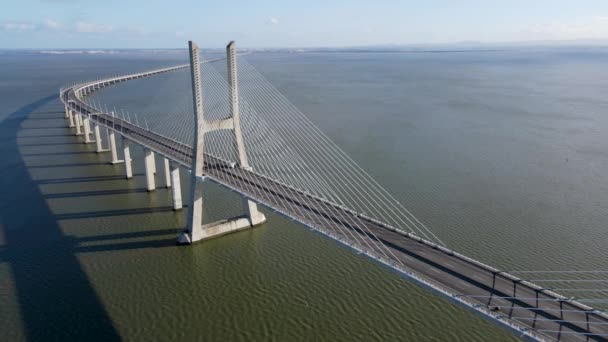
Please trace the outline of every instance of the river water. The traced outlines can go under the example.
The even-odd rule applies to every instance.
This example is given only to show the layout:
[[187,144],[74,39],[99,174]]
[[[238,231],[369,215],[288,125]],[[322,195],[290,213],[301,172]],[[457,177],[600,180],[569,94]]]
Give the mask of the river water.
[[[151,194],[146,193],[141,150],[133,149],[135,179],[126,181],[121,165],[109,166],[107,154],[94,154],[94,147],[69,134],[57,96],[58,87],[72,81],[183,63],[186,53],[124,53],[89,55],[54,55],[4,51],[0,56],[0,329],[5,340],[277,340],[362,340],[508,341],[517,338],[506,330],[415,285],[390,270],[266,209],[266,225],[189,247],[175,247],[175,236],[185,225],[185,214],[170,209],[170,193],[159,175],[159,189]],[[604,95],[608,89],[608,49],[548,49],[455,53],[271,53],[247,55],[249,61],[344,150],[452,248],[499,268],[527,270],[608,269],[608,258],[605,253],[608,192],[608,104]],[[205,196],[205,219],[211,221],[240,213],[239,197],[209,183]],[[187,175],[182,174],[185,195]]]

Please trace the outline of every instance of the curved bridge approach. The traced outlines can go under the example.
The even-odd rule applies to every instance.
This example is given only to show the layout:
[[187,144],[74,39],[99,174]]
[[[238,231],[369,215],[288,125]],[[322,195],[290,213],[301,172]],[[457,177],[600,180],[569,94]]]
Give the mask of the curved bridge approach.
[[[60,96],[65,106],[65,116],[69,126],[88,143],[97,143],[97,152],[111,152],[113,164],[124,163],[126,179],[132,178],[130,146],[136,143],[145,149],[146,180],[149,192],[155,190],[155,155],[164,158],[166,183],[171,186],[174,210],[183,208],[179,174],[180,168],[190,171],[189,224],[178,239],[178,243],[187,244],[261,224],[266,219],[256,206],[261,205],[296,221],[398,272],[406,277],[531,339],[569,341],[608,341],[608,316],[605,311],[585,305],[601,301],[596,298],[588,300],[567,297],[453,251],[356,164],[242,58],[237,58],[234,43],[228,45],[226,58],[200,61],[198,48],[191,42],[189,64],[74,84],[60,89]],[[154,114],[139,117],[123,111],[109,110],[95,100],[94,94],[114,89],[120,94],[120,84],[156,78],[166,81],[166,85],[155,85],[156,91],[165,95]],[[202,226],[202,184],[210,180],[243,196],[244,215]],[[227,60],[227,71],[224,76],[211,65]],[[116,136],[122,137],[122,152],[117,149]],[[107,131],[107,148],[104,148],[102,129]]]

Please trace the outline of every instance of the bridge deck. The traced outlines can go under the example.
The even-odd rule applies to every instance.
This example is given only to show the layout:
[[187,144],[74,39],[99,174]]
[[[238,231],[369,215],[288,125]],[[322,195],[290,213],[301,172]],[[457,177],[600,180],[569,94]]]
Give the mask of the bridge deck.
[[[265,205],[361,250],[379,259],[394,261],[395,268],[416,274],[435,287],[483,307],[495,308],[496,314],[504,315],[504,319],[516,317],[521,326],[536,330],[549,339],[575,341],[595,340],[606,341],[608,334],[608,319],[604,315],[589,311],[575,303],[560,300],[552,294],[534,287],[511,276],[503,274],[451,252],[416,239],[338,205],[302,192],[253,172],[237,168],[231,168],[228,163],[206,154],[205,174],[213,180]],[[71,108],[90,117],[92,121],[115,130],[122,135],[190,168],[192,153],[191,147],[133,125],[118,118],[97,112],[83,103],[71,91],[67,96]]]

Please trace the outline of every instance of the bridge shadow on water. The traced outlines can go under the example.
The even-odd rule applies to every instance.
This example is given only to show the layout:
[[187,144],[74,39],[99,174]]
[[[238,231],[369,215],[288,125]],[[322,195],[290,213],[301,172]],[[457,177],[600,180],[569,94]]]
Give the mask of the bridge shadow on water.
[[[92,176],[76,177],[58,178],[44,179],[40,179],[36,181],[39,184],[50,184],[73,183],[87,182],[104,181],[111,181],[120,180],[124,179],[124,176],[112,175],[108,176]],[[138,176],[138,174],[134,174],[134,176]]]
[[[44,153],[20,153],[24,146],[84,145],[73,137],[67,137],[70,141],[45,144],[32,143],[20,144],[18,135],[30,115],[53,114],[60,118],[62,106],[54,94],[31,103],[19,109],[0,122],[0,135],[3,139],[0,149],[0,168],[3,172],[0,183],[0,262],[8,265],[9,279],[0,279],[1,287],[16,289],[16,300],[24,332],[28,340],[60,341],[119,340],[120,336],[109,315],[79,260],[77,254],[101,251],[174,246],[177,228],[82,237],[75,237],[64,232],[60,220],[149,213],[170,211],[171,207],[158,207],[95,212],[87,211],[55,214],[49,205],[49,199],[77,199],[108,195],[135,196],[146,189],[109,190],[73,192],[54,194],[43,193],[42,186],[53,186],[83,182],[111,181],[125,178],[116,174],[110,175],[38,179],[31,174],[45,175],[45,168],[58,168],[63,165],[28,166],[24,158],[38,156],[59,159],[71,154],[78,158],[85,158],[86,151],[67,151]],[[116,243],[112,241],[125,238],[153,238],[142,241]],[[2,337],[12,340],[20,337],[17,332]],[[36,129],[43,135],[46,126],[25,129]],[[94,167],[102,163],[84,163],[79,165]],[[46,121],[39,120],[38,125],[44,125]],[[9,317],[18,313],[8,311]],[[50,121],[55,129],[58,123]],[[62,166],[80,166],[76,163]],[[67,136],[69,129],[63,127]]]
[[[89,154],[92,152],[86,151],[72,151],[70,152],[57,152],[37,153],[22,153],[21,156],[26,157],[44,156],[55,155],[68,155],[85,154]],[[61,135],[62,137],[65,135]],[[58,136],[60,135],[55,135]]]
[[78,163],[58,164],[37,165],[28,165],[27,167],[28,169],[41,168],[52,168],[71,167],[92,166],[98,166],[107,165],[107,163],[99,162],[91,162],[89,163]]

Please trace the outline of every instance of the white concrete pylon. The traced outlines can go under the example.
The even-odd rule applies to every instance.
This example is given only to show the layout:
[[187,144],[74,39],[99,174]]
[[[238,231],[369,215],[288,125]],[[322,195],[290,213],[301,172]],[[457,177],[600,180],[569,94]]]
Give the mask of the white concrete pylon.
[[74,116],[74,111],[70,109],[68,110],[69,114],[69,118],[68,116],[69,123],[68,127],[71,128],[75,127]]
[[176,163],[172,162],[170,164],[170,169],[172,188],[171,186],[172,198],[173,210],[179,210],[183,208],[182,201],[181,189],[180,176],[180,171],[179,167]]
[[[238,155],[240,167],[244,169],[250,169],[242,135],[240,122],[239,101],[238,87],[237,64],[236,43],[232,41],[226,46],[227,56],[228,80],[230,87],[230,106],[233,122],[233,127],[235,147]],[[246,198],[243,198],[243,206],[246,216],[249,220],[249,224],[253,227],[266,221],[265,217],[258,209],[256,203]]]
[[249,168],[248,160],[241,131],[240,120],[238,85],[237,70],[236,49],[236,45],[234,41],[232,41],[226,46],[227,58],[228,80],[230,87],[230,108],[233,122],[234,144],[239,160],[239,166],[245,169]]
[[168,159],[166,158],[164,158],[165,184],[166,188],[171,188],[172,184],[171,180],[170,167],[170,163]]
[[95,124],[94,127],[94,131],[96,147],[96,152],[99,153],[107,151],[109,151],[109,149],[104,149],[103,146],[103,142],[100,131],[101,129],[99,125]]
[[130,147],[129,140],[125,137],[123,137],[123,152],[125,164],[125,175],[127,179],[131,179],[133,177],[132,168],[132,161],[130,153]]
[[84,143],[86,144],[94,142],[95,141],[91,140],[91,135],[90,122],[89,118],[85,116],[83,120],[84,136]]
[[202,228],[202,182],[204,163],[203,159],[204,153],[204,127],[203,104],[200,73],[199,53],[198,46],[190,40],[189,45],[191,80],[193,96],[193,104],[195,120],[194,123],[194,137],[192,167],[190,186],[190,201],[188,217],[188,225],[185,231],[178,237],[178,243],[189,244],[200,239],[202,236],[201,226]]
[[156,187],[155,182],[155,176],[152,168],[154,163],[155,164],[153,151],[150,151],[152,150],[146,148],[145,151],[145,171],[147,190],[150,191],[154,191]]
[[258,225],[265,222],[266,218],[264,214],[259,211],[256,203],[246,198],[243,198],[243,207],[247,218],[251,227]]
[[232,129],[235,137],[235,147],[239,156],[239,167],[249,169],[246,153],[241,134],[238,107],[238,92],[236,74],[236,58],[234,41],[227,46],[229,79],[231,86],[231,103],[232,117],[227,119],[212,121],[205,121],[203,113],[203,99],[202,95],[198,47],[193,42],[189,42],[190,62],[194,112],[195,116],[193,153],[190,195],[190,204],[187,229],[178,237],[178,244],[189,244],[250,227],[263,223],[266,219],[264,215],[258,211],[256,203],[244,198],[243,205],[246,212],[244,216],[233,219],[223,220],[210,224],[202,225],[202,217],[204,170],[204,136],[206,132],[222,129]]
[[83,135],[81,127],[82,127],[81,119],[82,120],[80,113],[76,113],[75,119],[76,123],[76,131],[75,135],[80,136],[78,135]]
[[152,167],[152,171],[155,175],[157,172],[156,164],[155,160],[155,156],[154,151],[151,151],[152,156],[152,160],[154,161],[151,166]]
[[103,150],[101,137],[99,125],[95,124],[93,129],[95,137],[96,147],[96,152],[99,153]]
[[109,143],[112,161],[111,159],[110,163],[113,164],[118,164],[124,162],[124,160],[122,160],[118,159],[118,153],[116,144],[115,133],[113,130],[109,130]]

